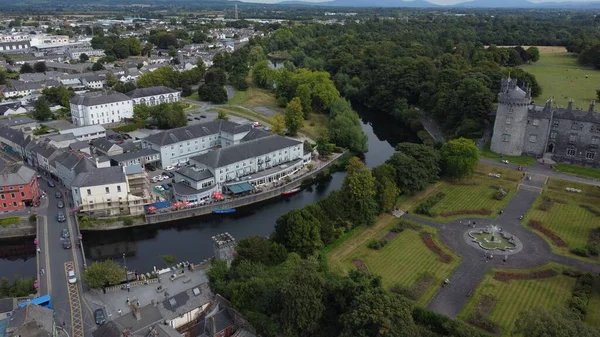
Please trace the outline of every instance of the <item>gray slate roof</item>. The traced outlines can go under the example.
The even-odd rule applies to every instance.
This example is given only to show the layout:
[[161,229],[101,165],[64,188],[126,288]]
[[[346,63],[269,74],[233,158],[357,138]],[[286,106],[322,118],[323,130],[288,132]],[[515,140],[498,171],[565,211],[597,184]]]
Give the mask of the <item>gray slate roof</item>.
[[176,93],[179,91],[163,86],[156,86],[152,87],[144,88],[139,88],[129,92],[125,94],[132,98],[139,98],[151,96],[165,94]]
[[223,167],[240,161],[256,157],[263,155],[288,147],[300,144],[302,142],[277,135],[271,134],[273,135],[252,140],[247,142],[243,142],[237,145],[223,148],[190,158],[193,160],[213,168]]
[[188,167],[182,167],[182,168],[176,171],[176,173],[191,179],[195,181],[200,181],[208,179],[214,177],[214,176],[209,170],[197,171],[192,169]]
[[31,152],[38,154],[43,157],[47,159],[55,152],[58,150],[53,146],[47,143],[41,142],[40,142],[31,148]]
[[88,142],[84,141],[76,141],[78,142],[74,142],[69,145],[69,148],[73,150],[80,150],[85,148],[89,148],[89,146]]
[[561,108],[554,110],[554,118],[564,119],[578,121],[596,123],[600,123],[600,113],[596,112],[591,112],[578,110],[574,110],[570,111],[565,108]]
[[8,324],[8,329],[12,329],[17,328],[17,330],[13,332],[13,335],[18,335],[30,337],[48,337],[52,336],[53,326],[53,310],[36,305],[30,304],[24,307],[20,307],[15,310]]
[[159,152],[152,149],[146,148],[147,149],[142,149],[138,151],[133,151],[120,154],[111,156],[109,158],[117,162],[123,162],[134,159],[140,158],[157,154]]
[[72,186],[80,187],[95,186],[111,184],[122,183],[126,182],[125,174],[120,166],[113,166],[115,167],[98,168],[85,172],[79,173],[75,179],[72,183]]
[[272,135],[271,133],[263,130],[259,128],[252,128],[250,132],[245,136],[243,137],[241,141],[244,142],[249,141],[260,138],[265,137]]
[[192,125],[184,127],[164,131],[150,136],[144,139],[146,141],[159,146],[163,146],[173,144],[184,141],[192,140],[206,136],[219,134],[220,131],[237,134],[236,133],[248,132],[251,128],[251,125],[240,125],[233,122],[221,120],[216,120],[210,122]]
[[115,147],[120,148],[117,144],[113,143],[108,140],[104,138],[100,138],[93,141],[93,146],[98,149],[105,153],[111,150],[111,148]]
[[0,176],[0,186],[7,186],[22,185],[29,184],[35,175],[35,171],[27,167],[23,166],[17,166],[19,167],[5,168],[5,169]]
[[99,91],[97,92],[88,92],[83,94],[77,95],[70,99],[70,103],[76,105],[92,106],[111,103],[126,101],[130,101],[130,98],[124,94],[112,91],[108,91],[104,92]]

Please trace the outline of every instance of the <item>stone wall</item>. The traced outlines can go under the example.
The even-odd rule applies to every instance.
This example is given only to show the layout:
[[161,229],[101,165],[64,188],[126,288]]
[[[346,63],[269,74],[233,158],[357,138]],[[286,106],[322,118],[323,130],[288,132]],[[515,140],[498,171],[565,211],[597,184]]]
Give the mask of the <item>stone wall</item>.
[[[491,143],[491,151],[504,155],[518,156],[522,154],[526,131],[528,105],[524,102],[518,102],[514,104],[510,104],[501,103],[499,98],[499,100]],[[508,135],[509,139],[504,139]]]

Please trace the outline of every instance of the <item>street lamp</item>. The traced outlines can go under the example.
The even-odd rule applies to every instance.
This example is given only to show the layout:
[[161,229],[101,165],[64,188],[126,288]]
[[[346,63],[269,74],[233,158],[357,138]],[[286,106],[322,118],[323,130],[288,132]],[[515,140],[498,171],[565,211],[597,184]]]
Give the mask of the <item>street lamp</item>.
[[124,263],[125,273],[127,286],[129,286],[128,274],[127,270],[126,261],[126,255],[127,254],[123,253],[123,257]]

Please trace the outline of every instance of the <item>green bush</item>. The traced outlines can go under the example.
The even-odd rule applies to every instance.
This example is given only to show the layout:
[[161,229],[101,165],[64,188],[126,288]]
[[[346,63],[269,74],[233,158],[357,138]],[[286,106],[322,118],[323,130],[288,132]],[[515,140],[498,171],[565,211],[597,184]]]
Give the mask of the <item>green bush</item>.
[[571,252],[576,255],[583,257],[588,257],[589,255],[587,249],[578,247],[578,248],[571,249]]
[[29,219],[29,222],[34,222],[38,219],[37,218],[36,214],[31,214],[28,219]]
[[6,218],[1,218],[0,221],[0,226],[5,228],[15,224],[18,224],[21,220],[21,218],[19,217],[10,217]]
[[587,309],[589,301],[592,291],[592,286],[594,282],[594,278],[590,273],[586,273],[581,275],[578,279],[571,298],[568,305],[569,309],[575,313],[583,320],[587,313]]
[[373,240],[369,242],[368,247],[369,248],[375,250],[379,250],[382,248],[388,243],[387,240],[383,239],[381,240]]
[[418,205],[415,211],[419,214],[427,215],[433,217],[437,216],[435,214],[431,212],[431,208],[441,201],[445,196],[445,194],[441,192],[439,192],[434,196],[430,197],[426,200]]
[[492,198],[496,200],[503,200],[506,196],[508,193],[509,192],[501,188],[498,189],[498,190],[493,193]]
[[591,256],[598,256],[600,253],[600,248],[597,244],[593,243],[590,243],[586,245],[585,248]]
[[133,224],[133,219],[129,218],[131,217],[126,217],[121,221],[123,221],[123,225],[126,226],[132,226]]

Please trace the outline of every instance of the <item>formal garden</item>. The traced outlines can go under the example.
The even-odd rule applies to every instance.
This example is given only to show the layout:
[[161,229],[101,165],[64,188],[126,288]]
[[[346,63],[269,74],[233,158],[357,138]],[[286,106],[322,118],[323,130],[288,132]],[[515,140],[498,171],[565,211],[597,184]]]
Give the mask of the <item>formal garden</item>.
[[[491,269],[485,276],[459,315],[460,319],[491,333],[504,336],[510,336],[515,322],[523,311],[540,308],[553,310],[563,308],[581,315],[589,321],[596,320],[598,316],[591,317],[600,310],[597,291],[586,285],[588,279],[598,282],[598,277],[569,270],[565,266],[554,264],[548,264],[531,269],[518,269],[514,270],[504,269]],[[586,295],[590,291],[596,293]]]
[[327,261],[330,271],[344,274],[354,269],[359,269],[374,275],[382,276],[383,287],[393,292],[399,293],[415,301],[419,305],[423,306],[432,298],[442,285],[443,281],[453,272],[460,262],[460,258],[451,252],[439,242],[434,229],[406,220],[402,220],[386,214],[381,216],[376,225],[359,229],[353,235],[327,254]]
[[522,223],[537,231],[551,246],[553,251],[562,255],[575,256],[598,261],[598,257],[600,242],[600,187],[551,178],[545,188],[543,193],[539,196],[525,217]]
[[409,210],[409,213],[427,218],[443,223],[466,217],[492,218],[498,215],[515,193],[519,182],[522,177],[522,172],[515,170],[483,164],[479,164],[472,178],[455,181],[442,181],[411,197],[405,199],[400,202],[400,209]]

